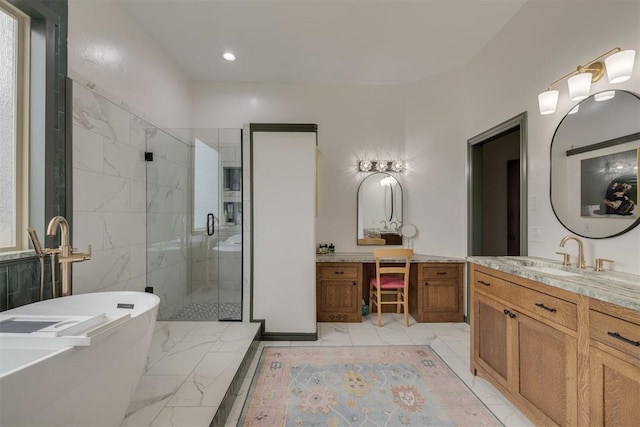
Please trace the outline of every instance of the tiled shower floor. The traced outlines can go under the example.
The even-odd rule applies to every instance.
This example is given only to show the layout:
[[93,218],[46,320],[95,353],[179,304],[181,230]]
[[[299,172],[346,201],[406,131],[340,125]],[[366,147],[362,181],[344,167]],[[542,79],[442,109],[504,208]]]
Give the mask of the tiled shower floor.
[[[141,379],[122,426],[151,426],[208,427],[257,329],[257,324],[234,322],[158,322],[151,346],[146,372]],[[404,328],[402,315],[384,314],[382,328],[378,328],[371,316],[360,323],[318,323],[319,340],[315,342],[284,341],[280,342],[261,342],[260,346],[355,346],[378,345],[430,345],[439,355],[502,422],[506,426],[533,426],[522,414],[488,382],[471,374],[469,368],[469,325],[462,323],[416,323],[412,320],[409,328]],[[260,355],[258,351],[245,378],[225,427],[236,426]]]
[[240,320],[242,315],[240,303],[219,303],[194,303],[187,306],[174,315],[171,319],[171,321],[203,321],[218,320],[222,321],[227,320]]

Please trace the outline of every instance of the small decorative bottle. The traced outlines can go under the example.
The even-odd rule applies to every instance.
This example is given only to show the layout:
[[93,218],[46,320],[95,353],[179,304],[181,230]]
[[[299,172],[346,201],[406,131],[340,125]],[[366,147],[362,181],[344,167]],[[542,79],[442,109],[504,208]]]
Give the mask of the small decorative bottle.
[[333,243],[330,243],[328,249],[329,253],[335,253],[335,247]]

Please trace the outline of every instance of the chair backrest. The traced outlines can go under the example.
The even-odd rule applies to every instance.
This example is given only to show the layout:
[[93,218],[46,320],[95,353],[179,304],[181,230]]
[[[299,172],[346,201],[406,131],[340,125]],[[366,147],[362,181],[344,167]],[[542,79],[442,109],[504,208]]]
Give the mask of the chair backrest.
[[[399,249],[377,249],[373,251],[373,253],[376,263],[376,278],[380,284],[380,274],[403,274],[404,276],[405,288],[408,284],[408,280],[411,260],[413,255],[413,249]],[[385,259],[397,261],[399,259],[404,261],[404,265],[400,266],[401,265],[387,266],[381,267],[380,265]]]

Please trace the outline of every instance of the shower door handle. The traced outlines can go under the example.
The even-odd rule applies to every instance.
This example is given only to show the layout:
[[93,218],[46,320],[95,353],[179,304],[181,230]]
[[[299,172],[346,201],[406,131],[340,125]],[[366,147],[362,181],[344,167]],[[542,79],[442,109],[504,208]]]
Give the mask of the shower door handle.
[[215,227],[215,217],[213,213],[209,213],[208,215],[207,213],[207,235],[211,236],[214,234],[215,230],[214,225]]

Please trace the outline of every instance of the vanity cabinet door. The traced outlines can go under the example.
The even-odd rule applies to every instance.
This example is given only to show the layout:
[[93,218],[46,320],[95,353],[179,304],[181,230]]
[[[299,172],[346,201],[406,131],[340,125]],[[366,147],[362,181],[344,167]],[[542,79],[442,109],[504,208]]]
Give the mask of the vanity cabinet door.
[[410,296],[409,307],[410,314],[414,317],[417,322],[462,322],[464,318],[463,293],[463,263],[421,263],[416,266],[417,275],[412,275],[409,292]]
[[591,400],[591,425],[610,426],[624,426],[637,425],[640,417],[640,313],[592,300],[590,306],[596,308],[589,311],[590,344],[589,352],[590,358]]
[[473,361],[503,387],[511,390],[515,372],[513,365],[514,358],[512,353],[516,350],[514,336],[517,331],[506,313],[508,309],[502,304],[482,294],[476,294],[473,304],[474,318],[472,325],[474,330],[473,355]]
[[575,338],[561,332],[548,325],[524,315],[516,312],[516,318],[518,329],[518,393],[550,420],[544,425],[572,425],[576,424],[577,410],[576,402],[577,396],[577,343]]
[[362,318],[361,304],[362,294],[362,265],[358,263],[324,263],[317,266],[317,288],[316,292],[317,320],[329,322],[361,322]]
[[591,346],[590,353],[591,387],[591,426],[630,426],[637,425],[640,418],[640,361],[626,356],[617,357]]

